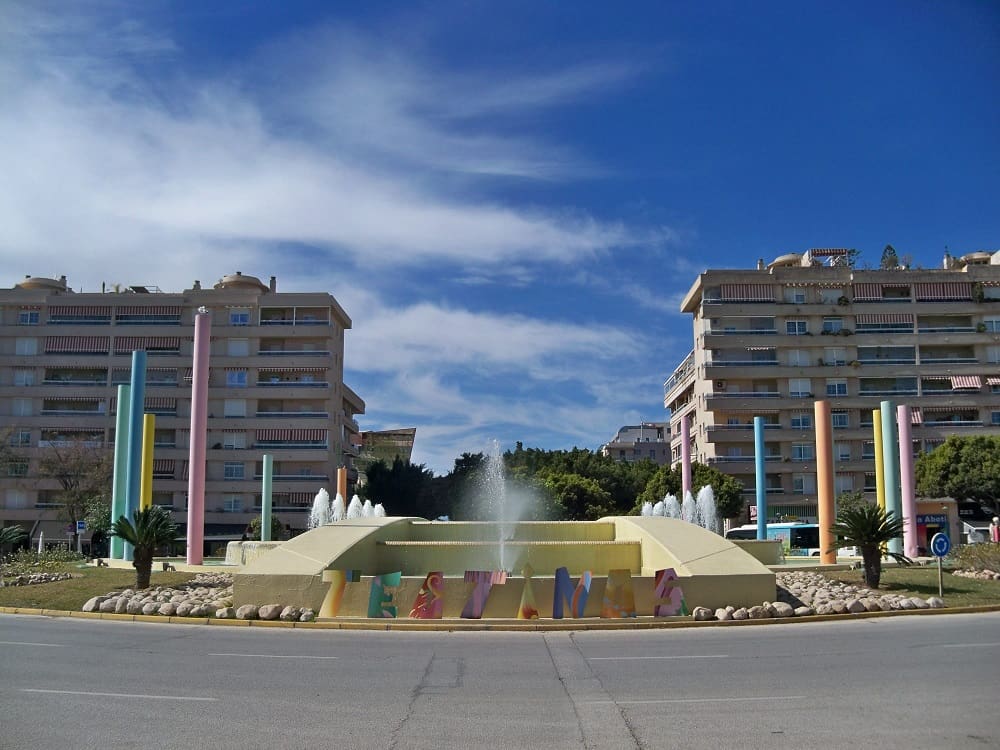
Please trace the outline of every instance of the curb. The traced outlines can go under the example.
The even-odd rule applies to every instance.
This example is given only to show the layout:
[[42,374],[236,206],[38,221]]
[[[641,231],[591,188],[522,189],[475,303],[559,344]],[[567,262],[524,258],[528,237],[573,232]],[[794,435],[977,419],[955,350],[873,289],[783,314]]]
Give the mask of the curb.
[[1000,604],[916,610],[901,610],[745,620],[712,621],[695,621],[689,618],[629,619],[603,619],[599,618],[556,620],[464,620],[454,619],[435,621],[410,620],[406,618],[387,620],[360,618],[306,622],[294,622],[205,618],[51,610],[32,608],[0,607],[0,614],[77,618],[126,622],[206,626],[371,631],[446,632],[538,632],[646,630],[711,627],[735,627],[818,622],[843,622],[856,619],[870,619],[903,616],[924,616],[1000,612]]

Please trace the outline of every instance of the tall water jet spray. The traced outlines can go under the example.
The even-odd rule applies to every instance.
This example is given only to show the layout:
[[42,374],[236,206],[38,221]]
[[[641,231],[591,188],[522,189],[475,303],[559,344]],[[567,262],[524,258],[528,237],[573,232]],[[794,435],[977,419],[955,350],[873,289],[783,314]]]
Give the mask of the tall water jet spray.
[[366,499],[363,504],[362,509],[362,517],[371,517],[374,515],[373,511],[373,507],[370,499]]
[[681,507],[681,518],[685,521],[696,525],[698,524],[697,515],[698,517],[696,502],[690,492],[685,492]]
[[652,516],[654,507],[652,503],[648,502],[644,502],[641,508],[640,516]]
[[386,517],[386,512],[383,505],[380,503],[375,503],[373,510],[373,517]]
[[329,524],[331,519],[330,498],[326,488],[321,488],[316,494],[310,514],[308,526],[310,529]]
[[505,470],[499,442],[494,440],[489,454],[486,459],[483,490],[486,498],[490,517],[497,522],[499,539],[498,554],[499,570],[506,570],[505,549],[505,542],[508,536],[506,525],[509,521],[507,517],[505,477]]
[[363,505],[358,495],[355,494],[352,498],[347,508],[346,517],[348,519],[353,519],[362,517],[363,511]]
[[652,506],[650,515],[657,516],[661,517],[665,515],[664,510],[664,505],[663,501],[659,501],[654,505]]
[[702,527],[717,534],[721,533],[720,521],[719,521],[713,488],[709,485],[706,485],[699,490],[696,502],[699,522]]
[[343,496],[338,492],[332,504],[332,522],[338,522],[343,521],[346,517],[346,505]]
[[682,516],[681,507],[675,495],[669,493],[665,495],[663,502],[663,511],[662,515],[672,518],[681,518]]

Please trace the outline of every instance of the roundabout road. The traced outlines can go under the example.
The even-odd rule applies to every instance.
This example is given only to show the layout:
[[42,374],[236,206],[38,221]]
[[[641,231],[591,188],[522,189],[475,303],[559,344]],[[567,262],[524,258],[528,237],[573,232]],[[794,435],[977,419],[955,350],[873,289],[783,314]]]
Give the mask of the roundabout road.
[[975,748],[1000,746],[1000,613],[848,620],[801,625],[636,631],[528,633],[369,632],[163,625],[34,616],[0,616],[0,748],[282,748],[546,748],[846,748]]

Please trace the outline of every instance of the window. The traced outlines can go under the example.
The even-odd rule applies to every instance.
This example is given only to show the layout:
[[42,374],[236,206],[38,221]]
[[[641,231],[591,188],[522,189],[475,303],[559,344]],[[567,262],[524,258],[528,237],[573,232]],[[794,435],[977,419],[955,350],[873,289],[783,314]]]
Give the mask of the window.
[[790,287],[785,289],[785,301],[791,303],[798,304],[802,304],[806,303],[806,291],[802,288]]
[[877,485],[876,474],[872,473],[865,473],[864,478],[864,492],[875,492],[877,489]]
[[837,475],[835,475],[834,484],[835,495],[838,496],[843,493],[854,491],[854,480],[852,475]]
[[794,398],[801,397],[807,397],[811,395],[811,380],[807,378],[793,378],[789,380],[789,395]]
[[841,366],[847,363],[846,348],[836,347],[829,347],[824,349],[824,363],[829,366]]
[[807,321],[795,319],[797,320],[790,320],[786,321],[786,333],[789,335],[803,335],[808,332]]
[[18,355],[34,355],[38,353],[37,338],[17,338],[15,345],[15,353]]
[[14,370],[14,386],[30,386],[35,384],[35,371],[32,369],[27,369],[19,368]]
[[234,494],[225,494],[223,497],[223,512],[228,512],[232,513],[237,512],[242,512],[243,508],[243,499],[242,495]]
[[31,433],[27,430],[15,430],[10,433],[9,444],[12,446],[19,447],[30,446],[31,442]]
[[32,416],[32,399],[24,398],[14,398],[12,401],[12,414],[15,416]]
[[862,459],[871,459],[875,458],[875,450],[874,441],[864,441],[862,444]]
[[18,321],[18,325],[39,325],[39,311],[23,310],[19,312]]
[[27,493],[25,490],[15,489],[6,489],[6,500],[5,505],[7,509],[23,509],[28,507],[28,502]]
[[827,379],[826,384],[826,396],[847,396],[847,383],[846,379]]
[[820,295],[821,303],[830,305],[839,304],[842,297],[846,296],[844,293],[843,289],[833,288],[824,288],[820,290]]
[[824,317],[822,331],[825,333],[830,334],[837,333],[843,330],[843,320],[839,317]]
[[987,332],[996,333],[1000,333],[1000,318],[987,318],[983,321]]
[[25,477],[28,473],[28,459],[20,458],[13,458],[7,462],[7,476],[12,477]]
[[245,449],[247,446],[247,439],[245,433],[224,433],[223,446],[226,449]]
[[247,308],[235,308],[230,310],[229,317],[229,323],[233,326],[247,326],[250,322],[250,310]]
[[810,366],[808,351],[803,349],[788,349],[788,364],[791,366]]
[[224,417],[246,417],[246,399],[224,399]]
[[236,339],[227,339],[227,356],[249,356],[249,339],[236,338]]
[[727,418],[727,425],[737,426],[741,424],[739,418],[731,416]]
[[1000,425],[1000,411],[992,411],[991,414],[991,425]]
[[1000,363],[1000,346],[995,345],[991,345],[987,347],[987,362],[993,364]]
[[816,491],[815,475],[811,474],[793,474],[792,480],[794,492],[802,494],[815,493]]
[[809,461],[814,460],[815,455],[813,443],[796,443],[792,445],[792,461]]
[[247,387],[247,372],[244,368],[240,370],[226,370],[226,387]]
[[838,462],[851,461],[851,449],[850,444],[846,443],[836,442],[834,444],[833,451],[834,461]]
[[228,480],[238,480],[244,478],[244,464],[241,462],[224,462],[224,478]]
[[845,410],[832,410],[831,415],[832,429],[845,429],[849,428],[849,413]]
[[798,411],[791,414],[791,425],[792,429],[808,429],[812,427],[812,414],[804,411]]

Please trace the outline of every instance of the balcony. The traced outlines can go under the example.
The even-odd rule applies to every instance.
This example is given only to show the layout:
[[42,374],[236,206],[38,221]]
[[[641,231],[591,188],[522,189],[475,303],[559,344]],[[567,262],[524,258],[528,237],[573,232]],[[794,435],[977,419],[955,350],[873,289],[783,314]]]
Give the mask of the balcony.
[[287,417],[329,418],[329,412],[313,411],[257,411],[254,416],[264,418]]
[[711,397],[724,398],[779,398],[783,396],[779,391],[720,391],[711,393]]
[[777,358],[766,360],[713,360],[706,363],[706,366],[713,367],[774,367],[779,365]]
[[[272,474],[272,481],[329,481],[330,478],[328,474]],[[263,480],[263,474],[254,474],[254,480]]]
[[259,387],[310,387],[329,388],[329,383],[325,381],[307,381],[293,380],[275,379],[274,378],[267,380],[259,380],[254,384]]
[[[858,395],[863,397],[868,396],[875,396],[879,397],[888,396],[915,396],[919,394],[916,388],[908,388],[904,389],[882,389],[860,390]],[[861,426],[865,426],[863,422]]]

